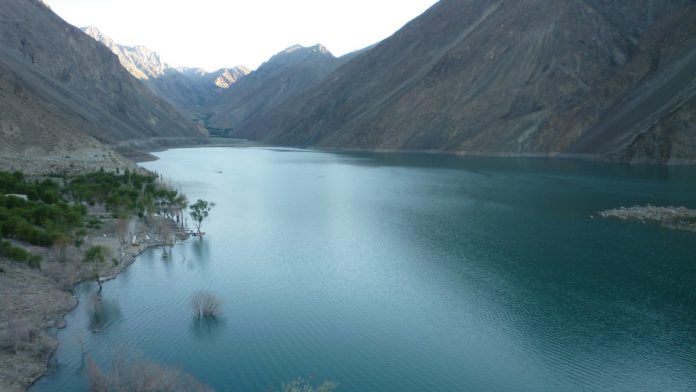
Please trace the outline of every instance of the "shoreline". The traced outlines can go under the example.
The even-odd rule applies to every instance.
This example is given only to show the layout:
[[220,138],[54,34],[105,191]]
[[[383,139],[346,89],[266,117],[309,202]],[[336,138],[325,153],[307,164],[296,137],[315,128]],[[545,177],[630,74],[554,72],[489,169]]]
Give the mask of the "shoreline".
[[[52,257],[44,261],[45,267],[39,271],[8,261],[0,263],[8,270],[0,276],[9,281],[18,276],[29,282],[25,286],[16,288],[20,293],[38,291],[44,299],[53,297],[54,301],[42,302],[33,307],[18,305],[24,317],[40,325],[36,330],[40,337],[23,343],[22,347],[13,353],[9,351],[0,351],[0,390],[12,392],[17,391],[26,391],[48,373],[50,362],[57,351],[59,343],[57,337],[59,331],[67,326],[66,316],[78,307],[79,302],[73,293],[77,286],[95,280],[88,272],[90,267],[74,257],[69,261],[61,262]],[[140,240],[135,247],[132,243],[120,244],[114,227],[93,234],[83,249],[96,245],[108,246],[119,261],[116,265],[109,263],[100,274],[99,283],[114,279],[132,265],[142,253],[149,249],[176,244],[189,238],[188,233],[169,218],[153,218],[164,222],[172,228],[174,241],[169,243],[155,233],[152,222],[146,222],[144,218],[134,217],[130,221],[135,228],[133,234]],[[75,279],[69,286],[64,286],[54,277],[49,277],[56,268],[75,269]],[[50,255],[50,250],[43,249],[42,253]],[[29,301],[31,299],[21,298],[19,300]]]
[[147,147],[140,151],[140,155],[125,156],[136,163],[152,161],[159,159],[151,154],[172,149],[189,148],[224,147],[247,148],[251,147],[262,148],[282,148],[329,153],[364,153],[387,154],[412,154],[437,155],[459,157],[512,159],[566,160],[570,161],[574,160],[595,163],[620,164],[635,166],[682,167],[696,166],[696,159],[671,159],[666,161],[655,159],[639,159],[627,160],[595,154],[565,153],[561,152],[553,153],[522,153],[502,152],[498,153],[488,152],[464,151],[424,150],[377,148],[347,148],[315,146],[279,145],[261,143],[246,139],[241,139],[217,137],[210,137],[203,142],[176,144],[167,146],[162,145]]
[[[150,249],[162,246],[167,246],[167,244],[158,242],[153,242],[146,245],[139,246],[137,252],[128,254],[128,261],[121,263],[115,271],[109,271],[113,274],[106,277],[100,277],[98,281],[102,284],[115,279],[122,273],[134,264],[137,259],[141,254]],[[48,373],[50,361],[53,358],[57,351],[59,344],[56,344],[52,352],[48,355],[44,372],[30,383],[25,389],[25,391],[29,389]],[[75,298],[74,306],[62,315],[62,323],[59,327],[54,327],[57,339],[57,333],[61,330],[67,328],[67,322],[65,318],[68,314],[75,310],[79,307],[80,301],[74,296],[72,297]],[[91,281],[93,279],[84,279],[74,283],[72,290],[74,291],[77,286]],[[184,239],[176,239],[172,244],[173,247],[177,242],[186,240],[190,237],[186,234]],[[183,228],[180,232],[184,233]],[[98,331],[93,333],[98,333]]]

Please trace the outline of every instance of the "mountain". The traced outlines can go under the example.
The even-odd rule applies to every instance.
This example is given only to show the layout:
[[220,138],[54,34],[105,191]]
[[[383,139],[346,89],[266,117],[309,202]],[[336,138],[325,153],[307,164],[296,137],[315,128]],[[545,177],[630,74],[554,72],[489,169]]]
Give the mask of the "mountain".
[[231,68],[223,68],[213,72],[200,74],[202,73],[184,73],[191,79],[203,85],[214,86],[220,89],[227,89],[251,72],[252,71],[243,66],[238,66]]
[[237,82],[232,87],[220,94],[216,105],[209,108],[210,116],[206,124],[211,131],[238,137],[245,137],[248,133],[237,131],[247,128],[256,122],[259,117],[273,110],[278,104],[315,86],[322,81],[341,64],[344,60],[335,57],[323,46],[319,44],[311,47],[296,45],[288,48],[273,56],[256,70]]
[[103,44],[117,56],[123,67],[135,77],[144,82],[153,92],[173,105],[183,114],[192,120],[201,121],[205,117],[202,113],[208,105],[211,105],[220,93],[231,86],[250,72],[245,66],[238,66],[231,68],[223,68],[213,72],[208,72],[199,68],[175,68],[164,62],[157,53],[143,46],[128,46],[119,44],[95,27],[83,27],[83,31],[94,39]]
[[0,0],[0,108],[0,152],[3,156],[29,160],[33,157],[45,158],[50,155],[86,149],[102,150],[89,158],[110,160],[120,159],[103,147],[138,140],[167,137],[201,137],[207,135],[205,131],[181,117],[175,109],[153,94],[122,67],[116,57],[108,49],[55,15],[43,2],[36,0]]
[[142,80],[147,80],[164,76],[166,68],[171,68],[161,60],[158,54],[143,46],[137,46],[131,47],[120,45],[105,35],[95,27],[87,27],[80,29],[85,33],[103,44],[116,55],[123,67],[135,77]]
[[[696,36],[693,0],[524,0],[442,0],[375,47],[358,54],[312,88],[250,119],[239,99],[216,117],[230,116],[237,120],[234,134],[276,144],[364,149],[424,150],[509,155],[574,153],[597,154],[623,159],[673,161],[696,158],[693,123]],[[236,107],[241,117],[229,114]]]
[[[537,138],[546,138],[552,148],[577,153],[601,153],[620,160],[673,162],[690,161],[696,158],[696,134],[692,125],[696,122],[696,6],[689,6],[650,26],[641,36],[628,62],[603,83],[595,86],[584,98],[552,116],[538,134]],[[573,141],[567,144],[557,137],[561,128]]]
[[310,47],[294,45],[276,54],[254,71],[242,66],[223,68],[213,72],[207,72],[200,68],[183,67],[175,68],[163,62],[157,54],[142,46],[131,47],[118,44],[94,27],[84,27],[83,31],[110,49],[132,75],[140,79],[155,93],[175,106],[182,114],[204,126],[213,133],[225,136],[245,137],[245,133],[237,131],[257,122],[260,117],[273,110],[276,105],[317,85],[339,66],[362,52],[357,51],[337,59],[321,44]]

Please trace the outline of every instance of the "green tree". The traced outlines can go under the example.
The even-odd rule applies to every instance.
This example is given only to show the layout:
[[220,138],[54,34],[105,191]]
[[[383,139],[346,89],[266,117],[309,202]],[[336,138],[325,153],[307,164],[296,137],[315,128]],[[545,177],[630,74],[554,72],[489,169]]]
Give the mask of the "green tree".
[[197,232],[200,233],[200,229],[203,221],[209,216],[210,211],[215,205],[215,203],[205,201],[199,198],[195,203],[189,206],[190,210],[190,215],[196,224]]
[[111,254],[111,250],[105,246],[97,245],[98,246],[93,246],[87,250],[84,257],[83,262],[88,263],[105,263],[108,258],[109,258]]
[[85,263],[90,263],[91,274],[99,286],[100,293],[102,288],[102,283],[100,277],[100,273],[103,265],[112,254],[112,250],[106,246],[97,245],[93,246],[86,251],[83,261]]

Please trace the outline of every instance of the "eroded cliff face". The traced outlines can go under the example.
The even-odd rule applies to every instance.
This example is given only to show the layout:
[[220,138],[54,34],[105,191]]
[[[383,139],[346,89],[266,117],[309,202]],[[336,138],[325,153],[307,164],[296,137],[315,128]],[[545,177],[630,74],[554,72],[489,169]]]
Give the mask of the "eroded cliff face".
[[[668,108],[643,102],[635,108],[656,126],[650,136],[664,146],[674,144],[665,135],[676,132],[679,140],[688,139],[688,130],[677,131],[687,120],[691,75],[690,49],[694,35],[688,30],[696,24],[691,8],[692,1],[676,0],[672,1],[492,0],[442,0],[389,38],[340,67],[315,87],[280,104],[236,129],[237,134],[268,142],[294,145],[372,149],[427,150],[506,155],[575,153],[598,154],[626,159],[642,158],[673,159],[672,154],[657,156],[650,145],[646,126],[637,127],[625,117],[613,120],[610,108],[622,105],[622,100],[631,95],[669,100]],[[696,156],[696,152],[682,145],[678,157]],[[669,120],[664,116],[677,107],[682,109]],[[654,56],[661,58],[655,66]]]
[[0,67],[1,71],[0,82],[0,125],[2,152],[28,155],[56,153],[81,149],[101,148],[133,139],[144,139],[156,137],[203,137],[206,132],[185,119],[171,106],[156,96],[127,72],[109,50],[55,15],[48,7],[38,0],[0,0]]
[[618,68],[610,78],[598,84],[578,102],[553,115],[539,133],[539,137],[547,141],[547,151],[567,151],[577,153],[600,153],[615,159],[634,161],[681,162],[696,159],[696,130],[694,126],[696,91],[696,6],[689,6],[655,23],[642,33],[639,41],[631,53],[630,61]]

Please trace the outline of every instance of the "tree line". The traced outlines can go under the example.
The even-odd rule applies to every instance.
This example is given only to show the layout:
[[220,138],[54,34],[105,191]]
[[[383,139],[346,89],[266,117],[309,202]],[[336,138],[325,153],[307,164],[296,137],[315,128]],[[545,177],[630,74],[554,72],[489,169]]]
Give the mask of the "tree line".
[[[127,169],[122,173],[113,173],[102,170],[71,177],[61,176],[29,179],[20,172],[0,172],[0,238],[17,240],[44,247],[74,245],[79,247],[88,229],[99,226],[99,220],[87,213],[90,206],[101,205],[115,218],[124,218],[134,215],[143,216],[155,214],[169,218],[180,217],[188,202],[184,195],[160,182],[155,174],[139,173]],[[26,251],[5,241],[0,248],[0,255],[19,262],[24,262],[35,268],[41,268],[40,256],[25,255]]]

